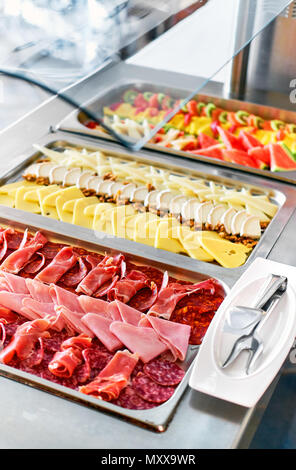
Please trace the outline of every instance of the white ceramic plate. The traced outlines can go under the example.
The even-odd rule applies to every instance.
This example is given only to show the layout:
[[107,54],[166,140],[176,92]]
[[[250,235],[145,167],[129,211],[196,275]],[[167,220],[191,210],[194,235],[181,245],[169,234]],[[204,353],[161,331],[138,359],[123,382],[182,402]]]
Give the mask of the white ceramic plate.
[[[212,321],[195,360],[189,384],[195,390],[247,407],[253,407],[261,397],[280,369],[290,350],[296,335],[296,268],[261,258],[257,258],[245,272],[232,289],[220,307]],[[248,376],[245,372],[245,367],[249,352],[243,351],[235,361],[225,368],[221,367],[232,347],[237,335],[225,327],[228,308],[236,305],[253,306],[261,286],[269,274],[283,275],[288,278],[287,290],[279,302],[270,313],[269,317],[258,332],[258,336],[263,340],[264,350]]]

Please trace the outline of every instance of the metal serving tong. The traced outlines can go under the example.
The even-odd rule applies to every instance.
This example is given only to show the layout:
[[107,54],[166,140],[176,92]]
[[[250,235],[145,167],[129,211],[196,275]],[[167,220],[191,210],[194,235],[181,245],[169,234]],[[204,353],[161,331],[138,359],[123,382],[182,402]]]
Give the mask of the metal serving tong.
[[259,292],[258,299],[254,307],[235,306],[230,309],[227,315],[227,321],[232,330],[248,331],[238,338],[234,343],[230,353],[222,365],[222,368],[225,368],[235,361],[235,360],[243,350],[249,351],[249,355],[246,366],[246,374],[248,374],[263,351],[263,341],[256,335],[258,326],[267,320],[271,312],[286,290],[288,281],[286,277],[272,274],[267,277],[267,278]]

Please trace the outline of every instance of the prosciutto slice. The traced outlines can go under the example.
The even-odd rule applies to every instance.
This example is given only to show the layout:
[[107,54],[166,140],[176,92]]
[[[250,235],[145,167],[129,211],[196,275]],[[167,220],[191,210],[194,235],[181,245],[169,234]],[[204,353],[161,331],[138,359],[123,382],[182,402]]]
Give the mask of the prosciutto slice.
[[140,310],[146,310],[153,304],[157,297],[157,287],[155,283],[150,281],[146,275],[140,271],[132,270],[122,279],[117,282],[113,288],[109,290],[108,295],[108,301],[118,300],[124,303],[128,303],[129,301],[137,292],[145,287],[149,287],[152,291],[151,299],[146,300],[143,304],[138,306]]
[[52,283],[57,283],[63,275],[75,265],[77,260],[77,256],[74,252],[72,247],[63,247],[57,254],[50,263],[35,276],[35,279],[49,284]]
[[84,313],[84,311],[81,305],[79,300],[79,296],[67,290],[53,284],[50,287],[49,291],[51,296],[51,298],[55,305],[60,306],[64,306],[68,309],[72,311],[80,313]]
[[131,351],[137,354],[144,363],[148,362],[167,350],[167,345],[159,339],[158,335],[153,328],[147,327],[139,327],[126,323],[115,321],[110,326],[110,331]]
[[189,285],[184,285],[176,283],[169,284],[168,286],[160,290],[156,301],[153,305],[148,311],[147,315],[151,315],[164,318],[169,321],[171,315],[175,308],[178,302],[184,297],[193,293],[197,292],[201,290],[207,290],[214,295],[216,287],[212,279],[207,280],[197,284]]
[[50,293],[50,288],[48,285],[34,279],[26,278],[25,283],[26,281],[26,286],[32,298],[33,299],[39,302],[49,303],[52,302],[52,297]]
[[56,313],[63,318],[66,328],[70,334],[77,333],[87,334],[86,335],[92,338],[94,335],[93,333],[81,320],[84,315],[84,313],[77,312],[69,310],[68,308],[62,305],[56,305],[55,308]]
[[7,257],[1,265],[1,270],[16,274],[28,263],[32,256],[44,246],[47,242],[46,238],[41,232],[37,232],[34,237],[27,240],[27,236],[25,231],[23,240],[21,243],[20,247],[9,255]]
[[84,278],[87,274],[88,272],[88,268],[82,257],[79,257],[74,267],[64,274],[60,280],[61,283],[66,286],[69,287],[77,286]]
[[0,236],[0,242],[1,246],[0,251],[0,261],[4,258],[7,252],[8,246],[7,235],[15,233],[14,232],[14,230],[9,228],[8,229],[2,230],[1,229]]
[[172,353],[174,360],[180,359],[178,360],[184,361],[187,353],[188,348],[191,329],[189,325],[168,321],[163,319],[151,316],[143,316],[140,322],[140,326],[151,326],[157,334],[159,338],[168,348]]
[[30,320],[36,319],[36,315],[30,314],[26,312],[23,308],[23,300],[27,298],[31,298],[29,294],[18,294],[13,292],[1,291],[0,292],[0,305],[1,305],[21,315]]
[[83,362],[83,351],[91,346],[91,338],[83,334],[75,337],[70,338],[62,343],[61,347],[61,351],[56,352],[53,358],[49,363],[48,368],[52,374],[58,377],[70,378],[77,366]]
[[110,331],[110,326],[113,322],[113,320],[104,316],[100,314],[94,313],[89,313],[83,316],[81,320],[94,334],[104,345],[110,352],[112,352],[122,347],[123,343]]
[[48,316],[52,317],[56,317],[56,313],[55,310],[54,305],[51,301],[50,303],[40,302],[29,297],[27,297],[22,299],[22,310],[25,315],[37,318],[43,318]]
[[108,308],[110,304],[108,302],[85,295],[76,296],[78,297],[78,299],[79,303],[82,309],[85,313],[96,313],[109,317]]
[[92,382],[79,388],[80,392],[100,398],[106,401],[110,401],[117,398],[122,390],[127,386],[130,377],[138,361],[138,356],[127,351],[118,351],[109,362],[107,365]]
[[50,326],[50,321],[46,319],[37,319],[35,320],[24,323],[18,327],[11,341],[0,353],[0,362],[5,364],[9,364],[16,355],[20,360],[26,359],[33,353],[36,342],[43,338],[47,338],[51,336],[47,330]]
[[0,323],[2,323],[6,324],[11,323],[17,320],[18,317],[17,316],[13,311],[5,307],[1,306],[0,307]]
[[26,282],[26,280],[20,276],[3,271],[0,271],[0,275],[3,276],[6,281],[6,286],[7,284],[9,292],[14,292],[20,294],[29,294],[29,291]]
[[76,293],[83,293],[91,296],[102,286],[113,278],[117,273],[123,260],[123,255],[120,254],[114,257],[105,256],[104,258],[96,267],[92,268],[82,281],[79,284],[76,289]]

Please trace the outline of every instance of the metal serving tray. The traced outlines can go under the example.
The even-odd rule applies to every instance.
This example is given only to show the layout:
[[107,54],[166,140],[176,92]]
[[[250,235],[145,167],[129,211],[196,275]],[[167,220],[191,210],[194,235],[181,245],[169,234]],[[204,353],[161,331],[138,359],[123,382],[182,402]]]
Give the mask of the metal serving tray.
[[[144,80],[134,79],[136,80],[117,79],[117,86],[106,89],[98,94],[94,94],[92,99],[83,104],[84,108],[96,113],[103,115],[103,108],[120,99],[125,90],[133,88],[142,91],[161,92],[168,94],[177,99],[183,99],[189,96],[191,90],[186,90],[160,84],[156,85]],[[200,101],[207,103],[211,102],[218,106],[230,111],[244,110],[248,112],[259,116],[266,119],[275,119],[296,124],[296,112],[258,104],[238,100],[221,98],[220,97],[203,94],[198,94],[194,97]],[[286,172],[273,172],[266,170],[257,169],[204,156],[198,156],[188,152],[162,147],[159,145],[147,143],[144,148],[173,155],[187,158],[229,168],[238,169],[248,173],[264,176],[269,178],[296,184],[296,171]],[[75,133],[81,135],[85,134],[91,136],[111,140],[115,140],[112,136],[106,132],[87,128],[84,124],[88,118],[83,112],[77,110],[71,113],[56,126],[55,129],[67,132]]]
[[[167,265],[161,261],[151,260],[144,250],[141,255],[132,251],[126,252],[122,244],[114,241],[108,245],[98,237],[97,233],[73,225],[34,215],[30,213],[26,214],[26,224],[24,220],[23,211],[16,210],[0,206],[0,226],[9,226],[23,231],[27,228],[33,233],[40,229],[47,237],[51,241],[68,244],[72,246],[78,246],[91,251],[110,254],[122,253],[136,264],[154,266],[162,271],[167,270],[169,274],[179,279],[198,282],[210,277],[201,271],[193,271],[177,266]],[[0,375],[71,400],[102,411],[109,412],[140,425],[149,427],[160,432],[165,431],[172,417],[178,403],[187,386],[193,360],[198,352],[199,346],[189,346],[186,358],[180,365],[186,372],[183,379],[176,389],[174,394],[166,403],[149,410],[129,410],[82,393],[31,374],[6,365],[0,364]],[[229,286],[221,279],[216,278],[224,288],[226,295],[229,291]]]
[[[199,261],[182,254],[177,254],[132,241],[120,238],[104,233],[95,232],[95,236],[103,240],[107,244],[115,248],[119,245],[127,252],[142,255],[144,252],[147,258],[175,266],[182,266],[186,269],[197,271],[201,270],[208,275],[213,277],[217,276],[232,285],[237,280],[254,258],[258,256],[266,258],[291,216],[295,207],[296,190],[289,186],[254,176],[250,184],[248,175],[243,173],[239,174],[228,169],[223,169],[201,163],[178,159],[174,157],[145,151],[140,151],[136,154],[129,152],[113,142],[104,141],[94,144],[85,139],[72,137],[68,141],[63,140],[65,136],[61,133],[53,136],[57,139],[52,141],[53,135],[50,134],[36,142],[41,145],[59,149],[69,147],[79,149],[98,150],[115,157],[136,161],[150,165],[152,159],[155,166],[167,169],[177,174],[206,179],[210,179],[225,186],[241,188],[246,187],[259,194],[267,194],[279,207],[278,211],[244,265],[237,268],[225,268],[217,264]],[[0,177],[0,185],[21,179],[22,172],[30,164],[41,156],[41,152],[34,152],[30,149],[16,160],[13,167]],[[39,224],[43,224],[47,218],[41,215],[31,214]],[[83,228],[75,225],[74,230],[83,230],[92,235],[94,230]],[[23,219],[27,219],[29,212],[18,211]],[[65,227],[73,228],[71,224],[65,223]],[[16,209],[10,209],[12,214],[16,212]]]

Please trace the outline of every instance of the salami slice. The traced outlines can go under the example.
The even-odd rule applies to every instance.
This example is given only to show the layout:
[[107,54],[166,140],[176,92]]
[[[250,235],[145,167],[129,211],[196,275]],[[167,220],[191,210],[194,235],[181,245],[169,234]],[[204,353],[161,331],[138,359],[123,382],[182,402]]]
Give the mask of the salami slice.
[[154,404],[156,403],[149,402],[140,397],[132,386],[126,386],[121,392],[117,400],[113,401],[113,403],[124,408],[137,410],[141,410],[150,409],[158,405]]
[[166,386],[175,386],[179,384],[183,378],[185,374],[184,370],[179,366],[175,363],[165,360],[160,359],[156,359],[145,364],[143,370],[146,375],[155,382],[161,385]]
[[132,385],[133,388],[138,395],[145,400],[152,403],[159,404],[164,402],[168,400],[173,394],[175,390],[175,387],[163,386],[158,384],[151,379],[147,375],[143,373],[139,373],[133,380]]

